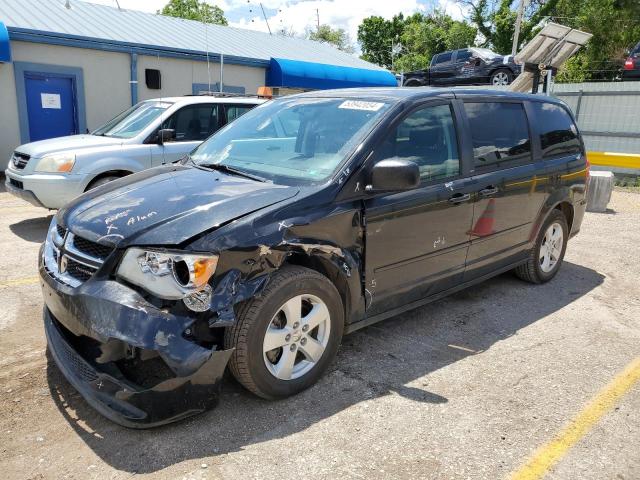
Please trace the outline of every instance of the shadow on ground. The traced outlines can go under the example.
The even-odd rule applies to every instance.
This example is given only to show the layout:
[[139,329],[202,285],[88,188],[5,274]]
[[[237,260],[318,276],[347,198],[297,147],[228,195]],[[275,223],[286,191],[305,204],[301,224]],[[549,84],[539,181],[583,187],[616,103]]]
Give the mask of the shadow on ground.
[[50,215],[42,217],[28,219],[9,225],[9,228],[13,234],[28,242],[41,243],[45,240],[47,231],[53,215]]
[[505,274],[427,306],[408,312],[345,337],[336,362],[318,384],[293,398],[274,402],[264,401],[249,394],[231,379],[225,379],[220,405],[214,410],[179,423],[144,431],[129,430],[115,425],[92,410],[67,382],[50,359],[47,374],[51,393],[61,413],[91,449],[113,468],[129,472],[149,473],[186,460],[213,456],[239,450],[248,445],[285,437],[300,431],[359,402],[395,393],[417,402],[435,403],[448,402],[446,398],[415,385],[425,385],[413,381],[470,355],[481,354],[495,343],[516,334],[519,330],[563,308],[600,285],[605,278],[596,271],[566,261],[557,277],[545,285],[530,285],[520,281],[510,274]]

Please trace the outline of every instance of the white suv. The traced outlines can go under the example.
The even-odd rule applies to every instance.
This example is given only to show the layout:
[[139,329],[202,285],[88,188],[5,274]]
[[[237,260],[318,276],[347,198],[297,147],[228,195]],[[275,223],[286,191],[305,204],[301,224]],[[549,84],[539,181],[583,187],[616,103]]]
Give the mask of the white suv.
[[61,137],[25,144],[15,150],[5,172],[7,191],[35,205],[56,210],[85,191],[120,177],[152,167],[172,162],[186,155],[208,137],[224,125],[267,100],[259,98],[206,95],[156,99],[140,102],[89,134]]

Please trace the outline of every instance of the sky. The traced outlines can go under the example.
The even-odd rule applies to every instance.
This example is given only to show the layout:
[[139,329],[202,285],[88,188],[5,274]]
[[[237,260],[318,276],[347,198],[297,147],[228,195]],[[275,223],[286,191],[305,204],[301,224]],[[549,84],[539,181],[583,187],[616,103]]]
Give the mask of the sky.
[[[291,31],[299,35],[304,34],[307,29],[314,29],[317,23],[317,13],[321,24],[328,24],[335,28],[343,28],[349,35],[354,45],[357,39],[357,29],[362,20],[368,16],[377,15],[387,18],[401,12],[406,15],[416,12],[428,12],[437,7],[457,19],[462,19],[464,13],[454,0],[264,0],[262,3],[272,31],[282,30]],[[207,0],[207,3],[218,6],[223,9],[230,26],[267,32],[267,26],[262,16],[259,2],[244,0]],[[166,4],[169,0],[118,0],[121,8],[154,13]],[[116,0],[81,0],[112,6],[116,6]]]

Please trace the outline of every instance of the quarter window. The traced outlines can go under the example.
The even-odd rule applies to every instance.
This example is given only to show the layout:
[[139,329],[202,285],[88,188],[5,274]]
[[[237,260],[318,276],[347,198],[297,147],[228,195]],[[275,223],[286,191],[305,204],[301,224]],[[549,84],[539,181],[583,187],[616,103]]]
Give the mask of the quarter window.
[[481,103],[464,103],[471,130],[474,154],[474,168],[481,168],[494,166],[501,167],[512,162],[531,162],[531,143],[529,138],[528,125],[524,107],[521,103],[501,102],[486,102]]
[[460,165],[453,116],[449,105],[438,105],[420,109],[408,115],[389,135],[383,143],[377,156],[378,160],[389,158],[398,158],[415,162],[419,166],[421,178],[427,181],[457,176],[460,172]]
[[201,141],[207,138],[218,129],[218,106],[214,104],[204,104],[200,105],[194,105],[185,107],[180,110],[163,123],[162,129],[173,129],[177,132],[175,141]]
[[570,116],[564,108],[558,105],[550,103],[532,102],[535,113],[539,131],[543,158],[548,158],[566,155],[579,154],[581,151],[581,147],[576,126]]

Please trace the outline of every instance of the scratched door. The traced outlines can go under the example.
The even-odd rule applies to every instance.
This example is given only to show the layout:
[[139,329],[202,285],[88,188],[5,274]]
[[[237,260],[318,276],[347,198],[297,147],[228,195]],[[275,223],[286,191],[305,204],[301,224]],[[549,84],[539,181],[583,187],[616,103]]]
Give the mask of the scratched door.
[[439,102],[413,110],[393,129],[377,151],[374,163],[386,158],[399,158],[414,161],[421,169],[422,185],[418,189],[378,196],[365,201],[366,226],[366,277],[369,305],[367,315],[375,315],[442,291],[460,282],[464,271],[473,215],[473,184],[462,173],[457,137],[451,108],[448,102]]

